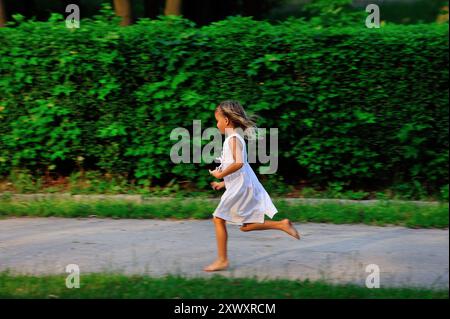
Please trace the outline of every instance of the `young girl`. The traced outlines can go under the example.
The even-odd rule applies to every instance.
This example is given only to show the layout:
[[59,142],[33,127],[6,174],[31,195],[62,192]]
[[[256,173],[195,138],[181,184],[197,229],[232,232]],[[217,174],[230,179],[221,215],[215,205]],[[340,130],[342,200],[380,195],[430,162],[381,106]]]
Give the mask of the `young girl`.
[[213,220],[215,227],[218,252],[218,259],[203,269],[207,271],[215,271],[226,269],[229,265],[227,254],[227,236],[226,223],[241,225],[240,230],[245,231],[275,229],[283,231],[297,239],[301,239],[298,233],[288,218],[281,221],[265,221],[263,216],[268,215],[271,219],[278,212],[266,191],[261,184],[247,161],[246,146],[244,138],[237,132],[255,128],[254,122],[249,119],[240,103],[232,100],[228,100],[219,104],[214,112],[219,131],[226,136],[221,157],[221,165],[213,171],[209,170],[211,175],[224,181],[210,183],[214,190],[218,190],[225,187],[225,191],[218,206],[213,214]]

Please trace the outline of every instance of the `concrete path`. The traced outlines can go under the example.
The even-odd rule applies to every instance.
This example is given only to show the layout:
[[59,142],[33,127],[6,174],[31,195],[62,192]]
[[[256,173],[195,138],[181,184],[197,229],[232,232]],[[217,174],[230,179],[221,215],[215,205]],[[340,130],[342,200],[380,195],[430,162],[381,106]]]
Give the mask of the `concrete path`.
[[209,277],[219,273],[224,276],[243,277],[305,279],[322,279],[336,283],[350,282],[365,285],[367,275],[366,266],[376,263],[380,271],[380,286],[413,286],[449,288],[449,231],[434,229],[411,229],[400,227],[378,227],[362,225],[304,224],[295,223],[303,238],[299,241],[277,230],[241,232],[238,226],[228,224],[230,269],[224,271],[209,273],[202,271],[203,267],[213,261],[216,256],[215,235],[212,220],[156,220],[80,218],[28,218],[9,218],[0,220],[0,271],[9,270],[14,273],[41,274],[64,274],[66,264],[79,264],[81,274],[91,272],[116,271],[128,274],[145,274],[156,276],[173,273],[189,276],[200,276]]

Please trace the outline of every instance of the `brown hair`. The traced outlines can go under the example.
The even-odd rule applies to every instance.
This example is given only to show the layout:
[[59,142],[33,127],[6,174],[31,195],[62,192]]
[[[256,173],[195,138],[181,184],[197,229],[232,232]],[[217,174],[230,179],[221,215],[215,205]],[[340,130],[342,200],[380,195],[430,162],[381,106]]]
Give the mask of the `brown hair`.
[[255,121],[253,119],[257,117],[254,115],[248,115],[239,101],[233,100],[224,100],[217,106],[215,111],[219,111],[231,121],[235,127],[241,128],[245,132],[248,139],[252,139],[256,137],[256,129],[257,129]]

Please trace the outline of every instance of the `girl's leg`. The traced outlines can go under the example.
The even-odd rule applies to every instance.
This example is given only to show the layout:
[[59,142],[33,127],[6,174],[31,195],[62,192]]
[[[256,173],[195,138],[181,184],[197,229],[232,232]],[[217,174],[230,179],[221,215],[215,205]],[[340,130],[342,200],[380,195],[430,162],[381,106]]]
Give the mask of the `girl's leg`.
[[263,230],[274,229],[281,230],[287,233],[295,238],[300,239],[300,236],[298,232],[290,221],[289,219],[284,219],[281,221],[275,221],[267,220],[263,222],[265,223],[251,223],[245,224],[239,228],[243,231]]
[[213,263],[209,265],[204,268],[205,271],[214,271],[221,270],[227,268],[229,264],[228,260],[227,251],[227,240],[228,234],[227,236],[226,222],[225,220],[217,217],[213,217],[213,221],[215,225],[216,238],[217,244],[218,254],[218,258]]

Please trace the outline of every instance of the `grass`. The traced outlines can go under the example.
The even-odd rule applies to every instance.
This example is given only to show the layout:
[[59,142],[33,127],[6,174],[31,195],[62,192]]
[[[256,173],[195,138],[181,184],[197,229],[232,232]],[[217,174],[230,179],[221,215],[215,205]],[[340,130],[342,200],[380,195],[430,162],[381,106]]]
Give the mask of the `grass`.
[[[190,199],[176,198],[139,204],[131,202],[112,200],[80,201],[61,199],[46,199],[30,201],[20,201],[2,198],[0,202],[0,217],[25,216],[47,217],[51,216],[66,217],[87,217],[95,215],[95,217],[126,218],[163,219],[169,218],[182,219],[210,219],[218,202],[202,199]],[[274,220],[279,220],[285,217],[297,222],[310,222],[344,224],[359,223],[382,226],[389,225],[397,225],[415,228],[448,228],[449,222],[449,203],[441,203],[434,205],[419,205],[412,203],[403,203],[384,201],[373,204],[343,203],[289,203],[284,200],[273,200],[279,212],[275,215]]]
[[[217,191],[212,190],[206,181],[194,183],[190,181],[173,179],[164,185],[153,185],[147,180],[137,184],[135,180],[130,181],[121,174],[102,173],[96,170],[92,170],[71,173],[70,176],[64,176],[54,172],[48,172],[43,176],[37,176],[27,169],[13,169],[8,177],[0,179],[0,192],[10,192],[20,194],[47,193],[96,194],[122,194],[152,196],[168,196],[188,198],[208,197],[215,196]],[[270,195],[276,197],[325,198],[348,199],[410,200],[441,201],[448,202],[449,186],[448,184],[437,187],[433,190],[427,189],[433,185],[424,186],[417,182],[405,182],[393,184],[386,188],[375,187],[370,183],[361,189],[352,189],[349,182],[329,182],[325,185],[311,184],[304,180],[298,185],[287,183],[283,177],[275,174],[268,174],[259,176],[262,183]]]
[[383,288],[371,289],[351,284],[335,285],[319,281],[313,282],[308,280],[302,281],[281,279],[271,280],[267,279],[261,280],[254,278],[228,278],[215,274],[210,278],[185,278],[180,276],[170,275],[163,277],[151,277],[143,275],[126,276],[121,274],[107,273],[92,273],[80,276],[80,288],[66,288],[64,275],[33,276],[27,275],[13,275],[8,272],[0,272],[0,298],[58,298],[62,299],[75,298],[89,299],[94,298],[140,298],[161,298],[166,299],[175,298],[208,299],[237,298],[262,299],[318,299],[351,298],[374,299],[378,298],[387,299],[393,298],[400,299],[449,299],[448,290],[425,289],[419,288]]

